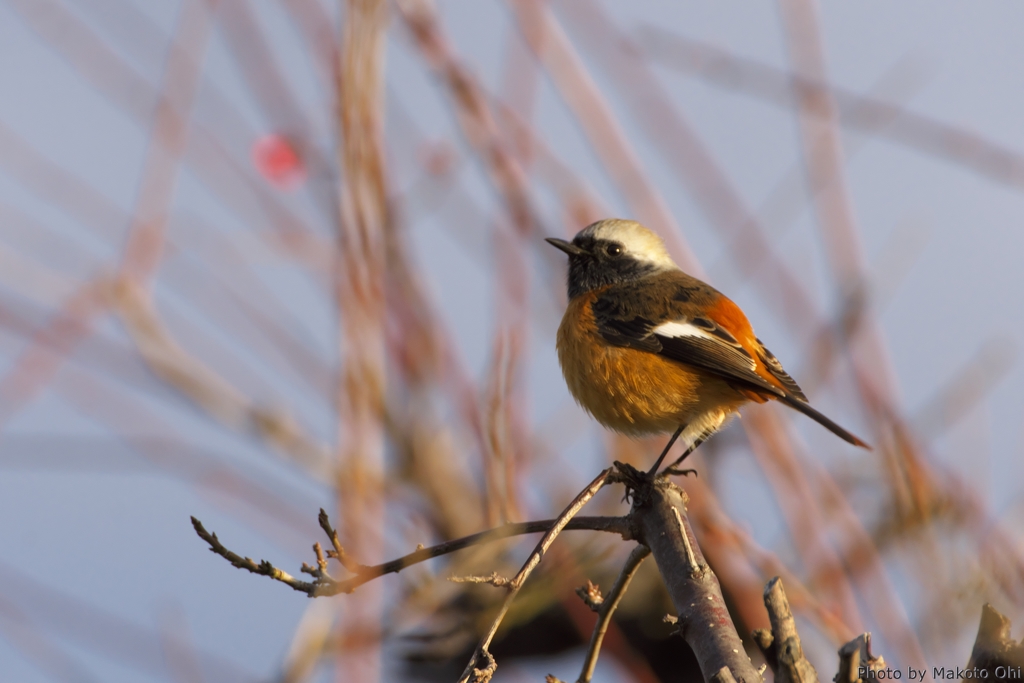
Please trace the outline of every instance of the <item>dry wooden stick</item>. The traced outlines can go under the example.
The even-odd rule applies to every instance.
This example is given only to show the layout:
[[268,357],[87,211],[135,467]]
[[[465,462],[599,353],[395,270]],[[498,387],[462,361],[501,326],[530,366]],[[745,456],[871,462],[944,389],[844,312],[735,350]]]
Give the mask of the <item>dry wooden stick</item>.
[[815,683],[818,679],[816,671],[804,655],[793,615],[780,578],[775,576],[767,584],[764,590],[764,602],[768,612],[771,624],[771,631],[760,629],[754,633],[754,638],[776,676],[776,683]]
[[[1007,670],[1019,672],[1024,663],[1024,640],[1017,642],[1011,639],[1011,621],[992,607],[987,602],[983,607],[977,635],[967,667],[973,674],[973,678],[986,677],[992,679],[1007,678]],[[987,675],[980,674],[983,670]]]
[[[869,633],[864,633],[843,645],[839,651],[839,670],[833,679],[834,683],[862,683],[867,679],[877,678],[870,675],[886,668],[886,664],[882,656],[875,656],[871,654],[871,638]],[[866,672],[869,676],[863,676]]]

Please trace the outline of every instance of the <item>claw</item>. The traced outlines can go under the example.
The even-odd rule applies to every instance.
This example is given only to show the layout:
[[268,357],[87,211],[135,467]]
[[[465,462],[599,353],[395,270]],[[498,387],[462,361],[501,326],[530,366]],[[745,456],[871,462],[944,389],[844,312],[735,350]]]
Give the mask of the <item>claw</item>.
[[662,471],[662,476],[688,476],[692,473],[695,477],[700,476],[696,469],[689,468],[685,469],[677,469],[673,467],[669,467]]

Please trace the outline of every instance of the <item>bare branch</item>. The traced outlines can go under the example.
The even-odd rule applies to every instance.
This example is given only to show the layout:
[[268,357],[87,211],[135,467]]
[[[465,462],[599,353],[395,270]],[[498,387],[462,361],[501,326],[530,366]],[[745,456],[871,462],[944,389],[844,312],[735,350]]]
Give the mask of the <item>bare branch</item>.
[[[1009,619],[993,608],[991,604],[987,603],[983,607],[977,636],[967,668],[972,670],[974,678],[985,677],[980,671],[987,671],[987,678],[1006,678],[1006,668],[1013,667],[1019,672],[1019,667],[1024,666],[1024,638],[1019,643],[1011,639],[1011,623]],[[1002,669],[998,674],[995,669]]]
[[[843,645],[839,651],[839,668],[833,683],[859,683],[865,679],[861,677],[861,671],[876,672],[886,668],[886,663],[882,657],[871,655],[871,638],[869,633],[864,633]],[[865,678],[873,678],[871,675]]]
[[[487,632],[476,649],[458,683],[488,683],[496,669],[496,664],[488,649],[504,617],[525,581],[540,562],[543,556],[558,535],[575,515],[603,486],[615,480],[612,476],[612,468],[606,468],[571,502],[559,516],[551,528],[540,541],[524,565],[513,579],[509,593]],[[485,665],[482,669],[476,667],[476,663],[482,659]]]
[[612,617],[628,586],[642,562],[650,555],[650,549],[642,544],[633,549],[607,597],[601,602],[598,612],[598,617],[577,683],[589,683],[592,678],[603,641]]
[[191,517],[192,524],[197,534],[210,545],[211,551],[225,558],[235,567],[246,570],[252,573],[266,576],[286,584],[298,591],[312,594],[316,584],[299,580],[281,570],[264,560],[258,563],[247,557],[239,556],[222,545],[215,534],[208,532],[197,518]]
[[325,510],[322,507],[319,512],[318,519],[319,524],[331,542],[334,551],[328,551],[328,556],[337,559],[345,569],[354,574],[360,574],[366,571],[368,567],[354,562],[346,554],[341,544],[337,533],[330,523],[329,518]]
[[776,676],[775,680],[779,683],[810,683],[819,680],[816,671],[804,655],[793,615],[784,591],[781,578],[775,577],[767,583],[764,592],[764,602],[768,612],[771,624],[771,634],[761,629],[755,635],[755,640]]
[[[321,524],[334,546],[334,550],[328,551],[328,556],[339,560],[354,576],[341,580],[330,577],[325,570],[318,573],[311,566],[307,572],[318,578],[313,582],[301,582],[265,561],[258,564],[248,558],[243,558],[224,547],[214,534],[207,532],[199,520],[192,516],[192,521],[198,535],[210,545],[212,551],[228,560],[234,566],[279,580],[312,597],[325,597],[352,592],[361,585],[385,575],[399,572],[404,568],[472,546],[485,544],[509,537],[550,531],[559,520],[543,520],[519,523],[512,523],[426,548],[421,547],[409,554],[381,564],[369,566],[358,564],[348,559],[325,512],[321,510]],[[628,519],[623,517],[577,517],[564,523],[564,530],[590,530],[618,533],[626,540],[632,540]]]
[[679,632],[693,650],[706,680],[727,666],[735,679],[752,683],[762,681],[761,677],[748,658],[724,601],[717,578],[707,566],[687,518],[685,492],[665,478],[651,479],[628,465],[616,463],[621,478],[633,492],[633,507],[630,514],[642,542],[650,547],[677,611]]

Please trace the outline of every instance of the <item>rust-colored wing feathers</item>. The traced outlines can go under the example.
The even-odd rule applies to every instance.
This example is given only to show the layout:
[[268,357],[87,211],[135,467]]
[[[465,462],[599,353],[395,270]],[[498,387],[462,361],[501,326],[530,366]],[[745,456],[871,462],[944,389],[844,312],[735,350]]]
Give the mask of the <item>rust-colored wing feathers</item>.
[[768,399],[778,400],[810,417],[851,444],[869,448],[865,443],[810,406],[804,393],[773,354],[757,339],[747,318],[736,304],[708,285],[678,270],[649,278],[640,285],[624,285],[612,287],[598,294],[592,305],[594,319],[601,335],[608,343],[657,354],[675,361],[711,372],[728,381],[739,392],[751,400],[762,402]]

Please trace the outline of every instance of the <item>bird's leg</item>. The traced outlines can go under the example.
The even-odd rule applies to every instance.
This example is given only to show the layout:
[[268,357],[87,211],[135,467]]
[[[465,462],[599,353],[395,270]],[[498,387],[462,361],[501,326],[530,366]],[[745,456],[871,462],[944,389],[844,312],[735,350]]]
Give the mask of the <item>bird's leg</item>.
[[[679,427],[672,436],[663,450],[652,468],[648,471],[648,476],[651,477],[657,472],[661,464],[669,451],[681,434],[686,425],[680,425]],[[680,459],[677,463],[681,461]]]
[[698,437],[684,452],[681,456],[664,470],[663,474],[668,475],[687,475],[692,472],[695,473],[696,471],[692,469],[678,470],[677,467],[705,441],[711,436],[712,432],[705,432]]

